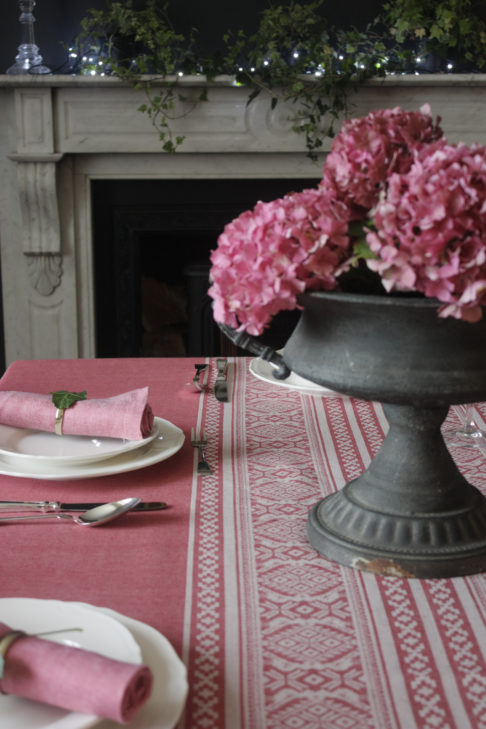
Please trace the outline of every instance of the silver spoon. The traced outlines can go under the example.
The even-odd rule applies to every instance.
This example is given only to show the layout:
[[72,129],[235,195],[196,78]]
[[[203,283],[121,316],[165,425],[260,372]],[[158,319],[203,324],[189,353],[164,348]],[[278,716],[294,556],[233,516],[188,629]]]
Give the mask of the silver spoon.
[[0,517],[0,522],[14,522],[35,519],[67,519],[72,521],[77,524],[87,526],[96,526],[105,523],[114,519],[133,508],[140,502],[140,498],[134,497],[100,505],[86,511],[79,515],[74,515],[62,512],[49,513],[45,514],[35,514],[7,517]]

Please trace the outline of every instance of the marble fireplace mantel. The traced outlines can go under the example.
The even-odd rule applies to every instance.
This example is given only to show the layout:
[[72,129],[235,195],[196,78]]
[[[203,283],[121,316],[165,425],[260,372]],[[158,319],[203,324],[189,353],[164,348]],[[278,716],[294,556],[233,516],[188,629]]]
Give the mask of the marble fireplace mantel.
[[[158,136],[147,117],[136,110],[143,101],[143,92],[137,92],[116,79],[61,76],[25,77],[0,76],[0,236],[6,364],[19,359],[95,357],[96,353],[90,185],[93,179],[200,179],[319,178],[321,165],[306,158],[303,139],[291,131],[287,110],[281,103],[272,111],[268,99],[261,96],[247,106],[248,90],[235,86],[228,77],[210,83],[208,100],[174,123],[174,131],[187,137],[181,149],[171,156],[161,151]],[[352,96],[352,115],[359,116],[370,110],[398,105],[413,110],[429,101],[434,114],[439,114],[449,140],[486,143],[486,75],[391,76],[367,84]],[[202,82],[196,78],[182,80],[187,106],[199,93]]]

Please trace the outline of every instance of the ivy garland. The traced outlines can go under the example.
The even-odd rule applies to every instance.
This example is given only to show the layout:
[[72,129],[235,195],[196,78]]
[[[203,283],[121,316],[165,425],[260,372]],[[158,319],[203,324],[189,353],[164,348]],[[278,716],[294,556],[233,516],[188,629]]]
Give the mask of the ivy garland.
[[[71,71],[87,74],[112,74],[145,92],[147,101],[138,108],[147,114],[158,131],[163,150],[173,154],[183,142],[185,137],[173,135],[171,121],[190,113],[195,106],[208,98],[206,85],[196,98],[188,99],[181,90],[180,76],[199,75],[209,81],[222,74],[234,76],[237,84],[249,87],[248,104],[262,92],[269,96],[272,109],[281,101],[289,102],[295,109],[291,119],[293,131],[304,135],[308,155],[315,160],[325,138],[334,136],[334,123],[348,112],[349,93],[368,79],[394,72],[414,71],[414,40],[423,43],[424,35],[416,30],[424,24],[424,9],[431,1],[434,7],[462,3],[470,4],[474,0],[391,0],[385,6],[385,21],[379,17],[363,31],[332,29],[319,12],[324,0],[288,0],[280,4],[272,4],[264,10],[256,33],[248,37],[243,31],[228,31],[223,38],[225,50],[217,56],[203,56],[198,53],[195,30],[187,38],[173,29],[167,12],[168,2],[160,8],[156,0],[148,0],[144,9],[134,10],[131,1],[121,2],[110,0],[106,10],[91,9],[81,23],[81,31],[69,53],[74,62]],[[404,4],[412,10],[404,17]],[[402,25],[405,17],[409,25]]]
[[486,6],[483,0],[391,0],[383,5],[384,21],[390,29],[390,33],[399,44],[419,42],[428,54],[432,54],[436,60],[438,68],[445,62],[453,66],[453,62],[459,62],[463,70],[478,72],[486,68]]

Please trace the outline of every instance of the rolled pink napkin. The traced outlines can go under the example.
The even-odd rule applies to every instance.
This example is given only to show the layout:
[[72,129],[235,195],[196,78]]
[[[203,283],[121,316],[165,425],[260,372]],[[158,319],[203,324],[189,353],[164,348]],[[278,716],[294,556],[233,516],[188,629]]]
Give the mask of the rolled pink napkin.
[[[18,638],[9,646],[4,661],[3,676],[0,680],[0,690],[5,693],[37,701],[71,711],[75,711],[110,719],[126,724],[147,700],[152,692],[153,676],[149,667],[114,660],[90,651],[60,644],[40,638],[27,636]],[[0,639],[12,631],[7,625],[0,623]]]
[[[150,435],[153,426],[154,416],[148,400],[148,386],[111,397],[99,399],[89,399],[77,401],[70,407],[64,410],[62,432],[66,435],[109,437],[133,440],[140,440]],[[50,394],[41,394],[16,391],[0,391],[0,423],[15,427],[54,432],[56,409]]]

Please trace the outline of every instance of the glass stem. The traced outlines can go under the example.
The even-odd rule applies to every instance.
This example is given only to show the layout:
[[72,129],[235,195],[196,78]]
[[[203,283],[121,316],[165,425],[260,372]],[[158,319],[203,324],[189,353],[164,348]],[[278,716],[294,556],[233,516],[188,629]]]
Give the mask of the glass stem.
[[474,414],[474,409],[473,405],[468,405],[466,408],[463,425],[460,431],[466,435],[470,435],[476,432],[478,428],[475,421]]

